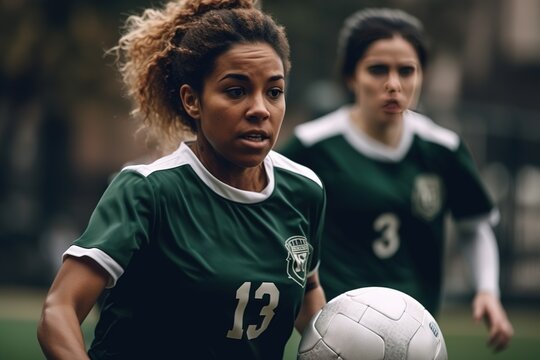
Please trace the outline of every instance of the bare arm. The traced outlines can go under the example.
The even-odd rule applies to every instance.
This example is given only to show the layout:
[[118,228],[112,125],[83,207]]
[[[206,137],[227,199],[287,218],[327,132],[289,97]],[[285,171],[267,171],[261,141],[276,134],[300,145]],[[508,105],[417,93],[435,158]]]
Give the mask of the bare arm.
[[473,274],[477,291],[472,304],[473,318],[477,322],[484,318],[487,325],[489,334],[488,345],[494,348],[495,351],[500,351],[507,347],[513,335],[514,330],[502,305],[499,298],[499,289],[498,285],[499,269],[499,256],[495,237],[489,224],[486,222],[473,227],[466,227],[458,228],[459,232],[459,236],[463,250]]
[[67,257],[60,269],[50,289],[43,306],[41,318],[38,324],[37,336],[41,347],[47,359],[88,359],[80,325],[91,310],[107,283],[108,273],[90,258],[85,257],[79,258]]
[[326,300],[324,292],[320,285],[318,273],[315,273],[308,278],[306,284],[305,294],[302,306],[295,322],[296,329],[302,334],[305,328],[313,316],[326,304]]

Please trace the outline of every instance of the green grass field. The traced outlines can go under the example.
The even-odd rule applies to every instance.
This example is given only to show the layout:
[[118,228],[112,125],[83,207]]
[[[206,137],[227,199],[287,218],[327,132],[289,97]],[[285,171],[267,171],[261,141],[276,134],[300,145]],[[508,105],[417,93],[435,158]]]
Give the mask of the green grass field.
[[[480,360],[519,360],[540,359],[540,332],[538,328],[540,324],[540,307],[531,308],[513,307],[507,308],[515,329],[515,336],[510,347],[501,353],[493,354],[485,345],[487,334],[482,324],[476,324],[472,321],[467,306],[445,307],[438,322],[444,334],[450,360],[465,360],[469,359]],[[36,325],[39,318],[41,305],[45,294],[42,290],[26,289],[0,289],[0,360],[33,360],[44,359],[36,339]],[[291,360],[296,359],[296,349],[299,338],[296,332],[287,346],[284,360]],[[83,326],[83,331],[87,339],[91,339],[96,314],[92,313]]]

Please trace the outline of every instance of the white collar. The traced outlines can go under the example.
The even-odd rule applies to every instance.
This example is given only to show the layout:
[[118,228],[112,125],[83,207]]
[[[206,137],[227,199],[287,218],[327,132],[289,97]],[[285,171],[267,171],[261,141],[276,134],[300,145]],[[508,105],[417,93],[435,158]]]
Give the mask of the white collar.
[[410,123],[410,118],[411,114],[408,110],[403,113],[403,131],[401,135],[401,138],[397,147],[390,147],[370,137],[366,134],[354,124],[349,111],[347,113],[343,135],[350,145],[363,154],[368,157],[378,160],[390,162],[397,162],[402,160],[407,153],[412,143],[413,137],[413,132]]
[[181,143],[180,147],[175,152],[185,156],[190,165],[199,178],[213,191],[224,198],[237,202],[250,204],[260,202],[266,200],[273,192],[275,185],[275,181],[272,161],[270,156],[266,156],[263,162],[264,168],[266,172],[268,183],[266,187],[260,192],[255,192],[243,190],[233,187],[223,182],[211,174],[204,166],[186,143]]

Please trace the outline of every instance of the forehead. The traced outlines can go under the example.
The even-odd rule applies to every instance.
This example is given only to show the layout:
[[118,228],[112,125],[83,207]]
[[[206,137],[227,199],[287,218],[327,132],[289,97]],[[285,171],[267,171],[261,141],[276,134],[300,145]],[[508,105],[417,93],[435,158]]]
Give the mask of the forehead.
[[271,46],[265,43],[250,43],[246,44],[238,44],[233,46],[228,50],[219,56],[216,60],[214,70],[210,76],[224,76],[229,73],[240,73],[248,75],[258,75],[265,74],[269,76],[284,76],[284,68],[282,60]]
[[390,61],[404,63],[414,63],[418,64],[419,62],[418,54],[412,44],[401,36],[395,36],[391,38],[377,40],[370,45],[364,55],[360,60],[363,62],[378,62],[382,61],[385,62]]

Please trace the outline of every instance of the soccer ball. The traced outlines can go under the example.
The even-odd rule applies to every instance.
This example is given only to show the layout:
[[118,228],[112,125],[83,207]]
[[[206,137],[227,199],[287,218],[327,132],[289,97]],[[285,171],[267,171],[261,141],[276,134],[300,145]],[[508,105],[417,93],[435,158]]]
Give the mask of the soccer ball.
[[365,287],[343,293],[330,301],[316,314],[304,331],[299,347],[298,360],[373,360],[377,359],[386,360],[447,360],[447,354],[445,342],[441,331],[435,319],[419,302],[407,294],[393,289],[381,287]]

